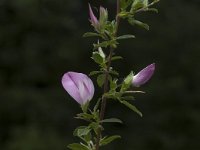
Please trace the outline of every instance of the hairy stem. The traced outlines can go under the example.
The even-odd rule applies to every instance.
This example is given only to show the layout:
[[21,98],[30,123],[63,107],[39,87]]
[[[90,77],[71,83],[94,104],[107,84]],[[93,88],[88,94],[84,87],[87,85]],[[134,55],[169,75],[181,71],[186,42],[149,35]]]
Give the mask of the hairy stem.
[[[104,86],[103,90],[103,94],[107,93],[109,89],[108,85],[109,83],[109,72],[112,60],[113,53],[114,49],[113,47],[110,47],[110,52],[108,58],[108,62],[107,67],[105,73]],[[100,115],[100,120],[103,120],[105,112],[106,107],[106,103],[107,99],[104,95],[102,98],[101,106]],[[119,23],[120,21],[120,19],[118,15],[120,12],[120,0],[117,0],[117,4],[116,19],[116,27],[115,36],[117,35]],[[99,128],[97,136],[96,146],[96,150],[99,150],[99,146],[100,142],[101,134],[102,131],[101,128]]]

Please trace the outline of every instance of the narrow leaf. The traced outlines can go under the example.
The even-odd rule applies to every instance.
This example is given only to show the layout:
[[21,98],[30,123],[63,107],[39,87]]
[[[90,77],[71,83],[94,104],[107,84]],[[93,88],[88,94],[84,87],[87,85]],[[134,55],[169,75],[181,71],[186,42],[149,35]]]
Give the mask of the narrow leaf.
[[67,147],[72,150],[89,150],[86,146],[78,143],[72,143],[74,144],[69,144]]
[[108,118],[110,119],[105,119],[100,122],[104,123],[123,123],[120,119],[116,118]]
[[133,105],[126,101],[119,101],[130,109],[138,114],[142,117],[142,113]]
[[126,39],[135,38],[135,36],[133,35],[123,35],[116,38],[118,40]]
[[106,137],[102,139],[101,138],[100,145],[102,146],[106,145],[115,140],[121,138],[121,136],[117,135],[113,135],[115,136]]
[[88,32],[84,34],[83,37],[88,37],[101,36],[99,34],[91,32]]

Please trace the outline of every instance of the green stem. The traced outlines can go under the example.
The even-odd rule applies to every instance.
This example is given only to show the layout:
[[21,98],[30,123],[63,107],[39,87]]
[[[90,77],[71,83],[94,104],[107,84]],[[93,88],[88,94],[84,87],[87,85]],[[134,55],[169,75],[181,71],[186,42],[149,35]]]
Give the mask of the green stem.
[[[104,83],[103,94],[107,93],[109,89],[108,85],[109,81],[109,72],[112,60],[113,53],[114,49],[113,47],[110,47],[110,52],[108,58],[108,62],[107,67],[105,73],[105,78]],[[105,110],[106,108],[106,103],[107,99],[104,95],[102,98],[101,106],[100,115],[100,121],[104,119]],[[120,12],[120,0],[117,0],[117,6],[116,21],[116,29],[115,36],[117,35],[119,23],[120,21],[120,19],[118,15]],[[100,127],[98,130],[97,137],[96,146],[96,150],[99,150],[99,146],[100,142],[101,134],[102,131]]]

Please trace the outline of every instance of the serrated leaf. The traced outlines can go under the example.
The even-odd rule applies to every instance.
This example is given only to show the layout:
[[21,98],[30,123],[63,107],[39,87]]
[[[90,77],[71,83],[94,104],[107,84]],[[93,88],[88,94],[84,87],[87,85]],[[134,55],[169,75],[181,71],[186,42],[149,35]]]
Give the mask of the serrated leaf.
[[88,37],[101,36],[99,34],[92,32],[88,32],[84,34],[83,37]]
[[120,119],[116,118],[108,118],[110,119],[105,119],[100,122],[102,123],[123,123]]
[[72,150],[89,150],[86,146],[78,143],[72,143],[74,144],[69,144],[67,147]]
[[126,101],[122,100],[123,101],[119,101],[130,109],[138,114],[142,117],[142,113],[133,105]]
[[120,40],[126,39],[135,38],[135,36],[133,35],[123,35],[121,36],[120,36],[115,39]]
[[100,146],[103,146],[108,144],[117,139],[121,138],[121,136],[117,135],[113,135],[115,136],[106,137],[100,140]]

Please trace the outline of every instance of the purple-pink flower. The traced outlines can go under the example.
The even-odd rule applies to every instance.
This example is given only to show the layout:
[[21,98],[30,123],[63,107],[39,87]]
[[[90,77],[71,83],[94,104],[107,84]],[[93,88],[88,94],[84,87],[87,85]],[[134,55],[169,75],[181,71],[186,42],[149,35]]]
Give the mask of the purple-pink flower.
[[95,28],[97,28],[99,26],[99,22],[95,15],[94,14],[90,5],[89,3],[89,9],[90,21]]
[[148,65],[147,67],[142,70],[134,76],[133,75],[132,85],[136,87],[138,87],[146,83],[152,76],[154,72],[155,68],[155,63]]
[[94,86],[92,80],[86,75],[81,73],[73,72],[68,72],[64,74],[62,78],[62,84],[65,90],[68,92],[70,96],[74,98],[79,104],[84,105],[84,104],[92,99],[94,94]]

